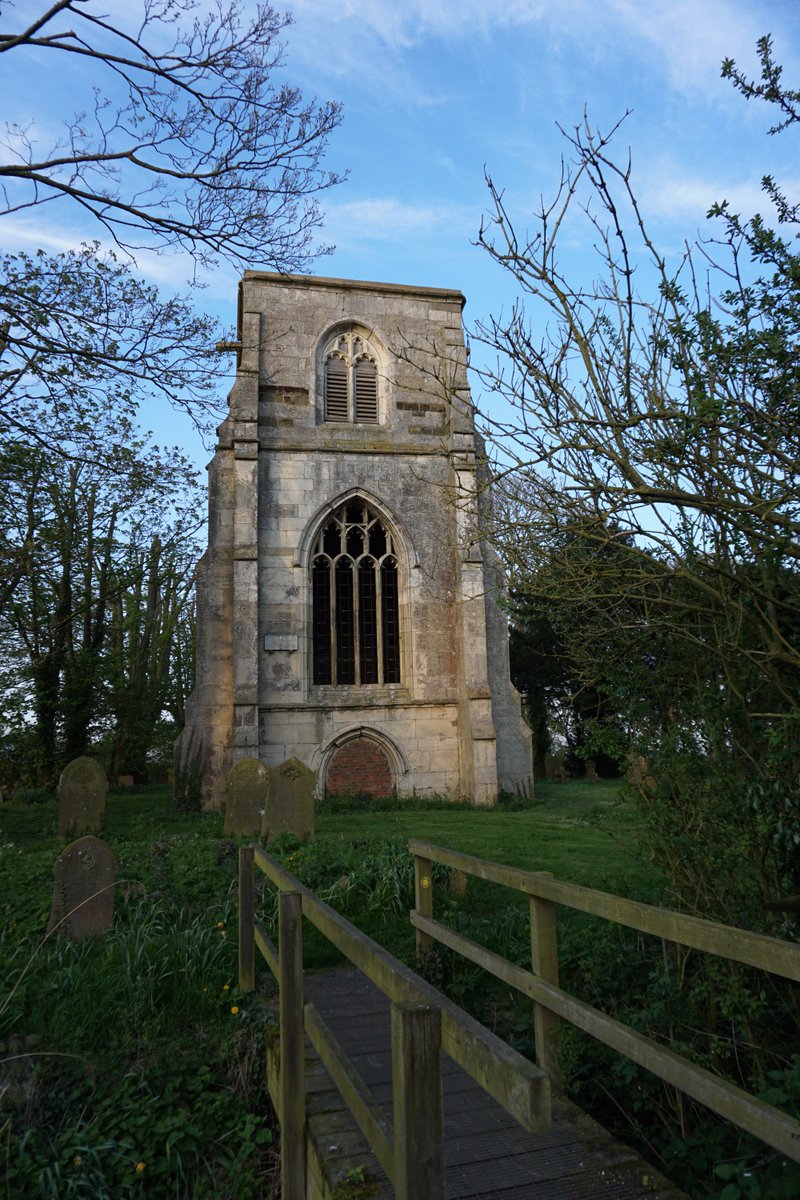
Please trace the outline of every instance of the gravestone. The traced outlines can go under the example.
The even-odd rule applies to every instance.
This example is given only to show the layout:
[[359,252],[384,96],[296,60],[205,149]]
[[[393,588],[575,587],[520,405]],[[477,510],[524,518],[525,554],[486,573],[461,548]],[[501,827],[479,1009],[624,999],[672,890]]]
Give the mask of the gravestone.
[[256,758],[244,758],[234,765],[227,777],[224,822],[224,834],[230,836],[259,836],[270,796],[270,770]]
[[562,783],[566,782],[568,777],[568,773],[563,755],[546,755],[544,761],[546,778],[549,782]]
[[86,937],[100,937],[110,929],[113,917],[114,895],[118,865],[115,855],[105,843],[93,836],[86,836],[66,847],[55,864],[52,908],[47,933],[56,930],[60,934],[76,940]]
[[597,768],[596,760],[591,758],[586,760],[586,773],[585,777],[587,782],[598,782],[599,778]]
[[647,758],[641,755],[635,754],[630,754],[628,760],[628,765],[626,775],[626,782],[635,786],[641,786],[644,779],[647,774],[648,762]]
[[261,827],[262,840],[267,841],[283,832],[288,832],[301,840],[313,840],[315,828],[315,800],[316,774],[296,758],[290,758],[278,767],[270,767],[270,792]]
[[104,770],[97,761],[88,757],[79,757],[68,764],[60,776],[58,787],[59,803],[59,835],[64,838],[78,834],[99,832],[105,825],[107,782]]
[[463,898],[467,893],[468,877],[465,872],[455,869],[450,871],[448,882],[448,891],[450,896],[455,899]]
[[649,763],[646,757],[642,755],[630,754],[628,760],[628,766],[626,776],[626,782],[641,789],[646,792],[654,793],[657,789],[657,781],[649,772]]

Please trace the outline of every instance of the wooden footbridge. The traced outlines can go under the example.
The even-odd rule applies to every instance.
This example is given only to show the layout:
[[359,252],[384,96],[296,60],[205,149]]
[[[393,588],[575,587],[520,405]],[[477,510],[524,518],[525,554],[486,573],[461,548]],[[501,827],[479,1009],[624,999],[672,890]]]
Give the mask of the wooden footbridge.
[[[350,1197],[409,1200],[679,1200],[683,1195],[634,1153],[612,1140],[598,1125],[558,1095],[559,1023],[566,1019],[788,1156],[800,1162],[800,1123],[570,995],[558,986],[556,904],[570,906],[679,944],[739,961],[796,981],[800,980],[800,946],[565,883],[546,873],[520,871],[412,839],[408,846],[415,859],[416,906],[411,914],[420,953],[437,943],[449,946],[532,999],[534,1007],[537,1064],[528,1061],[324,903],[259,846],[243,847],[240,858],[239,987],[246,992],[255,986],[255,949],[263,956],[279,983],[278,1023],[266,1055],[270,1093],[280,1122],[282,1200],[346,1200]],[[529,897],[531,925],[531,971],[524,970],[433,919],[432,868],[435,862],[516,889]],[[349,959],[353,969],[303,977],[302,918],[311,922]],[[279,892],[278,947],[255,916],[254,867],[261,869]]]

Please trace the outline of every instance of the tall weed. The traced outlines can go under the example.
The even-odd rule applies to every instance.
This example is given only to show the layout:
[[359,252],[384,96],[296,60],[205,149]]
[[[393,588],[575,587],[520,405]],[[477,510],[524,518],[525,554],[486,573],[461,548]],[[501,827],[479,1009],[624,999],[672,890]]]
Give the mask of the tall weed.
[[[268,1103],[260,1080],[248,1069],[248,1093],[241,1086],[243,1064],[262,1052],[258,1001],[235,996],[236,938],[226,910],[196,913],[167,901],[141,899],[119,910],[116,925],[104,938],[77,942],[51,936],[32,958],[0,938],[2,964],[0,1077],[0,1133],[4,1147],[4,1196],[46,1200],[176,1196],[184,1200],[218,1200],[225,1196],[254,1200],[272,1195],[274,1157]],[[16,1053],[35,1040],[35,1050]]]

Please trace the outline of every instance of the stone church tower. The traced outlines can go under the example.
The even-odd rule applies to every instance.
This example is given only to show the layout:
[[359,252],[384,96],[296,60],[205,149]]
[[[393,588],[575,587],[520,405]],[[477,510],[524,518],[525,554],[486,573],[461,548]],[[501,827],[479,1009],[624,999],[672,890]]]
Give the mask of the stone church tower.
[[509,676],[506,624],[496,600],[500,578],[493,552],[481,537],[480,461],[466,378],[460,292],[252,271],[240,282],[236,379],[209,472],[209,542],[197,578],[197,684],[187,704],[187,728],[203,741],[205,805],[221,806],[227,772],[240,758],[253,756],[273,765],[295,755],[318,773],[320,791],[442,795],[491,805],[500,791],[532,786],[531,739]]

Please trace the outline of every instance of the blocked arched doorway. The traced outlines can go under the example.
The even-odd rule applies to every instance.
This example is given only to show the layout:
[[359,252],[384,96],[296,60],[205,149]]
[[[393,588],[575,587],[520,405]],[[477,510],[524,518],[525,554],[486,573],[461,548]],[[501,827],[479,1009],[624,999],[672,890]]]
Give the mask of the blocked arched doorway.
[[329,794],[368,794],[375,797],[389,797],[394,789],[394,778],[389,758],[380,744],[371,738],[359,736],[348,740],[334,749],[328,763],[325,779],[325,791]]

